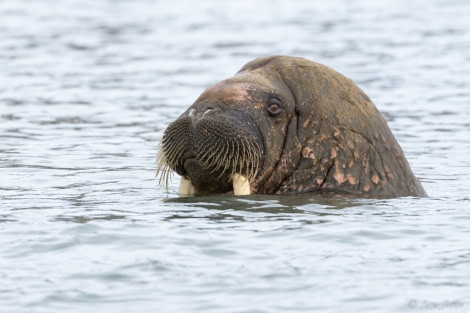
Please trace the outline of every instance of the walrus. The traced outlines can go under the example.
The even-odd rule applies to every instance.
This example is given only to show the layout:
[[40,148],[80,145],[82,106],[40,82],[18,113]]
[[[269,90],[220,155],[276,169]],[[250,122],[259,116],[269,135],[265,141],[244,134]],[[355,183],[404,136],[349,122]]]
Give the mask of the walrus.
[[157,160],[157,174],[166,185],[172,171],[181,176],[179,195],[204,195],[222,193],[233,193],[237,195],[260,194],[273,194],[288,195],[314,193],[349,193],[361,196],[376,197],[426,196],[426,192],[412,171],[404,154],[383,117],[368,96],[350,79],[326,66],[303,58],[284,56],[268,56],[258,58],[246,64],[233,76],[207,88],[187,110],[166,128],[158,149]]

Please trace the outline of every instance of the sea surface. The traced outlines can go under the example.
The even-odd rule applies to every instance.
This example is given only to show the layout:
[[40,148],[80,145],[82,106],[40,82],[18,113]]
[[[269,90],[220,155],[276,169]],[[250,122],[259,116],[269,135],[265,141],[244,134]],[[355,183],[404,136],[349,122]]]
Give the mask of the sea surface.
[[[224,1],[92,0],[2,0],[0,10],[0,313],[159,312],[252,313],[327,312],[470,312],[470,0],[307,1],[253,0]],[[354,80],[372,99],[388,123],[430,197],[423,198],[371,199],[317,196],[222,196],[178,198],[178,178],[175,174],[168,190],[161,188],[155,174],[156,149],[165,127],[182,113],[208,86],[233,75],[243,64],[259,56],[276,54],[300,56],[328,65]]]

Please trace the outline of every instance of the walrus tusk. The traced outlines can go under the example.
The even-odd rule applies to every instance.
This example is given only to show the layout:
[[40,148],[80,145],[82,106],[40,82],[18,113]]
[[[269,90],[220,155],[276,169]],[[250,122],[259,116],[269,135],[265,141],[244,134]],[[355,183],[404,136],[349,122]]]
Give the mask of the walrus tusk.
[[233,185],[234,195],[249,195],[251,194],[251,190],[250,183],[247,177],[240,174],[235,173],[232,177]]
[[189,180],[183,177],[181,177],[180,186],[179,184],[178,194],[181,196],[190,196],[195,195],[195,189],[194,187]]

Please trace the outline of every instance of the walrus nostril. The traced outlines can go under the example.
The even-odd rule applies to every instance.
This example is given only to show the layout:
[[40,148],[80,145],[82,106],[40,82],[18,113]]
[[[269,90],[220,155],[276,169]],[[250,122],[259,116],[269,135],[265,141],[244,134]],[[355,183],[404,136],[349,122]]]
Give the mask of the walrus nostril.
[[214,108],[212,107],[204,107],[200,108],[194,108],[189,110],[187,114],[189,116],[193,118],[200,118],[207,114],[208,113],[214,110]]
[[196,116],[197,114],[197,110],[195,109],[191,109],[188,111],[188,115],[192,117]]
[[206,114],[211,112],[212,111],[214,110],[211,108],[209,108],[207,109],[202,113],[201,117],[204,117]]
[[216,99],[208,99],[196,105],[196,106],[189,111],[188,115],[200,118],[211,112],[220,111],[225,106],[220,100]]

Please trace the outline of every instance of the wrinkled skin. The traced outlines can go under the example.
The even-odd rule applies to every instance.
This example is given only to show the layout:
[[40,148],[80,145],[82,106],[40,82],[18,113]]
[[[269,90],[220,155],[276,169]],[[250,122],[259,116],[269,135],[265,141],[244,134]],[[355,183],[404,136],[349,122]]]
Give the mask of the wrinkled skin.
[[[425,191],[411,170],[402,150],[395,139],[386,122],[367,95],[348,78],[323,65],[305,59],[281,56],[257,58],[243,67],[235,76],[208,88],[185,113],[169,126],[164,135],[161,148],[162,162],[192,183],[198,194],[222,193],[231,192],[230,175],[235,172],[250,174],[251,193],[266,194],[301,194],[319,192],[344,192],[367,196],[426,196]],[[257,155],[241,165],[229,164],[228,157],[223,158],[226,168],[214,161],[210,167],[203,160],[206,150],[215,149],[217,155],[234,156],[233,143],[238,140],[239,144],[255,147],[244,155]],[[170,142],[182,142],[176,153],[172,152]],[[216,142],[233,142],[225,148],[214,148]],[[250,171],[255,166],[256,172]]]

